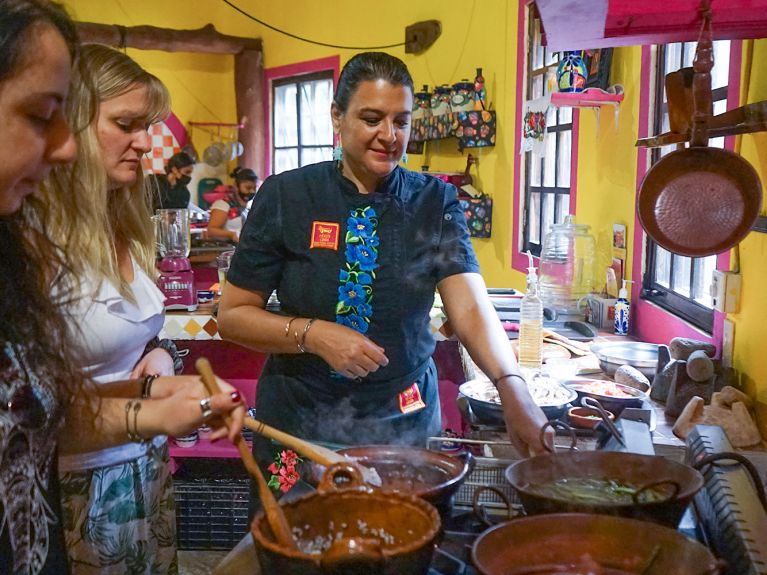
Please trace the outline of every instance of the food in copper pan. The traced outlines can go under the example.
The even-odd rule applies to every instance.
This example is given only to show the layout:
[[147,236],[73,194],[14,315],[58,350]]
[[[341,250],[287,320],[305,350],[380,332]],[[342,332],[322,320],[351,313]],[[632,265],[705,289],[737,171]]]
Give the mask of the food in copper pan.
[[612,479],[604,479],[584,477],[576,477],[574,478],[563,478],[528,486],[527,489],[534,494],[577,504],[612,505],[617,504],[649,503],[663,500],[667,498],[666,488],[660,487],[649,487],[640,491],[640,487],[632,485],[626,482]]

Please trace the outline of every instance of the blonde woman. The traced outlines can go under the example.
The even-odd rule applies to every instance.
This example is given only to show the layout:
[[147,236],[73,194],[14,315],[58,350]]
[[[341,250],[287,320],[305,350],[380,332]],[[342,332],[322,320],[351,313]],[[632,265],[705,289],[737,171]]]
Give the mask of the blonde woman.
[[[72,310],[73,329],[79,333],[81,363],[86,373],[108,394],[122,393],[125,385],[117,382],[138,378],[145,383],[141,395],[152,398],[170,393],[182,385],[199,385],[197,378],[166,378],[174,373],[173,349],[157,345],[156,337],[163,325],[164,297],[154,284],[155,256],[148,195],[141,169],[141,157],[151,148],[147,127],[168,115],[170,98],[164,85],[123,53],[101,45],[83,46],[80,65],[74,76],[67,112],[81,151],[73,166],[55,170],[47,188],[51,204],[60,207],[55,233],[80,268],[73,270],[80,280],[83,299]],[[59,458],[67,545],[74,573],[176,573],[175,515],[166,436],[159,436],[147,442],[133,443],[89,453]]]

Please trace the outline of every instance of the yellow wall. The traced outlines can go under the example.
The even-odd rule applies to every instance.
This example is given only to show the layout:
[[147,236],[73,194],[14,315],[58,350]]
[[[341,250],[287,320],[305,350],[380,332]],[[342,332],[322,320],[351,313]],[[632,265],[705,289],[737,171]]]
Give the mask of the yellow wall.
[[[515,151],[518,3],[505,0],[390,0],[386,2],[291,0],[289,10],[277,3],[239,0],[238,6],[277,27],[323,42],[370,46],[404,41],[404,27],[421,20],[440,19],[443,34],[424,55],[405,55],[403,46],[389,51],[407,62],[417,86],[450,83],[474,76],[476,67],[482,66],[487,83],[488,97],[498,114],[497,147],[472,151],[479,157],[477,187],[490,194],[494,202],[493,238],[474,242],[488,285],[523,287],[525,276],[511,269],[512,236],[516,231],[512,211]],[[613,55],[612,80],[626,87],[617,129],[610,107],[602,111],[598,128],[593,112],[584,109],[580,114],[577,202],[577,221],[589,224],[598,240],[601,268],[609,264],[612,223],[627,225],[628,254],[627,271],[631,278],[636,170],[636,148],[639,102],[640,48],[618,48]],[[147,24],[178,29],[197,28],[212,22],[221,33],[263,38],[265,67],[269,68],[340,54],[342,65],[355,51],[320,47],[288,38],[245,18],[224,4],[213,0],[191,3],[187,0],[65,0],[76,18],[85,21],[131,25]],[[130,54],[167,83],[173,96],[174,111],[181,121],[235,121],[232,57],[134,51]],[[740,262],[743,278],[742,312],[731,316],[736,323],[735,364],[767,407],[767,362],[762,361],[765,347],[762,332],[767,321],[767,235],[752,233],[741,245]],[[411,156],[410,167],[417,170],[425,162],[432,170],[463,171],[466,157],[458,153],[453,139],[427,144],[425,156]],[[757,65],[767,59],[767,40],[756,43],[747,102],[767,99],[767,68]],[[763,180],[767,182],[767,133],[743,136],[742,154],[757,167]],[[199,150],[210,140],[197,130],[192,135]]]
[[[740,245],[740,270],[742,274],[742,295],[740,313],[729,315],[735,323],[735,367],[743,371],[744,384],[758,399],[760,425],[763,436],[767,436],[767,362],[764,355],[767,350],[764,335],[767,324],[767,234],[751,232]],[[763,64],[767,55],[767,39],[744,43],[743,90],[741,96],[741,103],[767,100],[767,70]],[[756,169],[764,187],[767,183],[767,132],[742,136],[741,153]],[[753,44],[753,65],[748,69],[749,44]]]

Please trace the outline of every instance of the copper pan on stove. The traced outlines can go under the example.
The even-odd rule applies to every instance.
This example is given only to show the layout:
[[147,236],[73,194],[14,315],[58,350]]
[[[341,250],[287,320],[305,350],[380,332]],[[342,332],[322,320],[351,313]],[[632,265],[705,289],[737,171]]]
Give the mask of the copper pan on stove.
[[750,163],[735,153],[721,149],[708,147],[708,123],[712,113],[711,70],[713,66],[710,15],[706,13],[693,65],[694,73],[692,90],[694,106],[690,147],[672,152],[660,159],[647,173],[640,187],[637,209],[641,225],[654,241],[670,252],[691,257],[700,257],[720,253],[737,245],[751,230],[760,212],[762,200],[761,181]]

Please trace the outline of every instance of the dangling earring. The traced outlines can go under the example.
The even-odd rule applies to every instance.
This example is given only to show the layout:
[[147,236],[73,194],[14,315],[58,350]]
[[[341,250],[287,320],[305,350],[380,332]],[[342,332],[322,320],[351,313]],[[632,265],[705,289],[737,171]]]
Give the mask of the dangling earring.
[[343,157],[343,151],[342,146],[339,144],[333,148],[332,157],[334,161],[342,161]]
[[408,155],[405,151],[402,156],[401,161],[403,164],[407,164],[408,162]]

